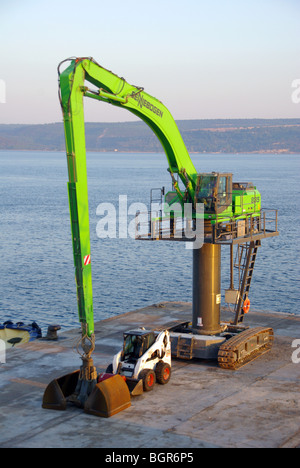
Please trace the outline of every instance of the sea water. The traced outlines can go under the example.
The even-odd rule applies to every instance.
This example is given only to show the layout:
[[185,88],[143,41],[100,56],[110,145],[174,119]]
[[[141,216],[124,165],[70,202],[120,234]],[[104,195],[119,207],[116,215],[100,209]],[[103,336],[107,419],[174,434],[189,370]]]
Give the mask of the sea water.
[[[36,321],[44,332],[49,324],[58,323],[65,329],[78,326],[77,304],[67,188],[68,179],[66,158],[64,152],[30,152],[0,151],[0,245],[1,265],[0,288],[0,323],[6,320],[29,322]],[[87,153],[94,315],[96,321],[163,301],[192,301],[192,250],[187,250],[183,242],[146,242],[133,240],[129,235],[125,238],[99,238],[97,227],[100,220],[97,209],[101,203],[111,203],[118,213],[119,195],[127,197],[128,205],[139,202],[149,204],[151,188],[171,187],[171,180],[167,168],[167,161],[164,154],[115,153]],[[279,236],[263,240],[257,258],[250,293],[252,309],[299,314],[299,228],[300,155],[272,154],[192,154],[191,158],[198,172],[233,172],[233,181],[252,182],[261,193],[263,208],[278,209],[278,222]],[[224,306],[224,292],[229,286],[229,247],[223,246],[222,251],[222,303]]]

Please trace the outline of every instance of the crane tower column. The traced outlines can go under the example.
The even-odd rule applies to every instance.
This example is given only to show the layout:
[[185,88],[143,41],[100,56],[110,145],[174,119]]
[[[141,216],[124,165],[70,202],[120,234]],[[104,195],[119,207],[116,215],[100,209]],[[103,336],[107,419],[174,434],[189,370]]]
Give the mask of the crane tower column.
[[203,245],[202,248],[193,250],[193,317],[192,328],[195,333],[207,335],[214,335],[221,332],[220,319],[221,291],[221,245],[208,243]]

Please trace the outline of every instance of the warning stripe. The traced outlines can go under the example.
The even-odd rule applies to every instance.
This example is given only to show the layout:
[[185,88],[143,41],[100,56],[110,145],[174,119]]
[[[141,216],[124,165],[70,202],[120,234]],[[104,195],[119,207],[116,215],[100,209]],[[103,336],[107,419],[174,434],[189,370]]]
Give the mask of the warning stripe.
[[91,264],[91,257],[92,256],[88,255],[84,257],[84,266],[86,266],[90,264]]

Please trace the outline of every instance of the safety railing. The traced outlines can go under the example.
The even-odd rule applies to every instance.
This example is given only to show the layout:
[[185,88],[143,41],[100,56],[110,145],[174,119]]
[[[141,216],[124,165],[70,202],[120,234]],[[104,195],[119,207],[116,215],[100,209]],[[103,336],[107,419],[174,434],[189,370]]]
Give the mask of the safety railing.
[[195,240],[195,220],[180,216],[169,217],[163,214],[162,210],[156,210],[158,211],[141,212],[137,212],[135,220],[136,225],[135,232],[135,238],[138,240],[178,240],[191,241]]
[[211,235],[213,243],[227,243],[236,240],[249,241],[257,239],[259,237],[269,237],[278,233],[278,210],[272,209],[262,209],[259,215],[257,213],[253,214],[247,214],[237,219],[219,220],[217,215],[216,223],[212,225]]
[[[204,242],[217,243],[246,242],[260,238],[273,236],[278,234],[278,211],[271,209],[264,209],[258,214],[246,214],[237,218],[221,218],[221,215],[217,215],[216,220],[202,220],[202,225]],[[200,230],[197,226],[196,220],[180,216],[169,217],[164,215],[161,209],[147,212],[138,212],[135,219],[136,225],[135,234],[135,238],[139,240],[175,240],[194,241],[196,233],[199,235]]]

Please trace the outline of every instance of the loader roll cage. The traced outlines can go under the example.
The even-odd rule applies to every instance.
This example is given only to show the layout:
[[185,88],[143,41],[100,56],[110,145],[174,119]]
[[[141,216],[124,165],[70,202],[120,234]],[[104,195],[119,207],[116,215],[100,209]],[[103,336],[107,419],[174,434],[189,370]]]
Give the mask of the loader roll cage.
[[155,342],[155,336],[154,332],[144,331],[139,331],[135,330],[124,333],[124,337],[123,354],[122,358],[126,360],[132,358],[136,360],[140,358]]

